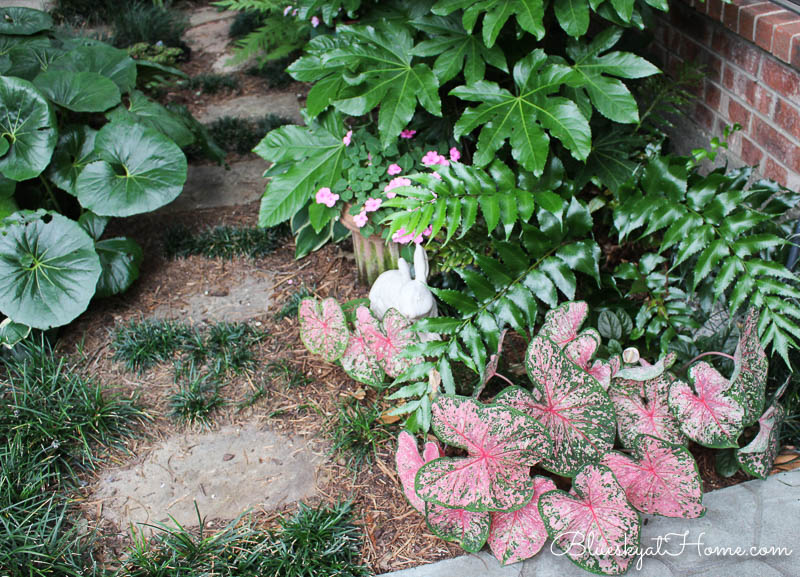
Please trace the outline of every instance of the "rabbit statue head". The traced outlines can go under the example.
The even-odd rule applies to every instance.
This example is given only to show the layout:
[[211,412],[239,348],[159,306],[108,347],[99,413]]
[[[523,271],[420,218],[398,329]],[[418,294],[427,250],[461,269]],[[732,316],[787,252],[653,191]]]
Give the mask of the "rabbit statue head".
[[377,318],[382,319],[386,312],[392,307],[412,321],[427,317],[433,317],[437,315],[437,308],[435,299],[427,285],[427,278],[429,270],[427,256],[424,249],[421,245],[417,245],[414,256],[415,279],[411,278],[408,263],[401,257],[398,262],[398,269],[384,272],[376,280],[369,293],[370,309]]

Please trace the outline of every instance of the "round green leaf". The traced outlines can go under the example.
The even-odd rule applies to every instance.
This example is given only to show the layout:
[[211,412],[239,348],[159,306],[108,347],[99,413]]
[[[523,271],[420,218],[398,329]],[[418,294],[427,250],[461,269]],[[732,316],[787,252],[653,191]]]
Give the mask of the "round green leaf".
[[179,147],[163,135],[151,128],[133,124],[112,122],[103,127],[96,136],[95,151],[100,160],[87,165],[77,179],[76,188],[78,199],[82,206],[101,216],[127,216],[152,211],[171,202],[181,193],[187,174],[187,161]]
[[51,101],[69,110],[76,112],[103,112],[119,103],[121,99],[120,91],[114,82],[98,73],[85,71],[76,73],[63,70],[49,70],[36,77],[34,83]]
[[76,182],[80,173],[87,164],[96,159],[94,152],[96,135],[98,131],[92,129],[86,125],[73,125],[62,128],[47,174],[48,178],[61,189],[76,196]]
[[10,318],[5,318],[0,324],[0,345],[10,349],[19,342],[25,339],[30,333],[32,327],[22,324],[13,322]]
[[46,12],[24,7],[13,7],[8,7],[0,8],[0,34],[19,35],[31,35],[52,28],[53,22],[51,16]]
[[122,93],[130,92],[135,86],[137,73],[136,61],[129,57],[126,51],[114,48],[108,45],[100,43],[93,43],[86,45],[81,45],[73,49],[53,63],[50,68],[60,70],[67,70],[73,72],[82,72],[87,71],[97,73],[113,81],[119,88]]
[[48,166],[57,140],[56,121],[54,113],[46,100],[30,82],[21,79],[9,77],[0,77],[0,138],[6,140],[10,146],[6,154],[0,157],[0,172],[12,180],[21,181],[36,177]]
[[53,46],[50,38],[34,37],[22,37],[17,40],[15,47],[9,51],[10,66],[4,75],[17,77],[32,81],[37,76],[48,69],[52,63],[62,57],[66,53],[63,49]]
[[115,108],[107,113],[106,117],[112,121],[125,121],[148,126],[160,132],[175,142],[178,146],[183,147],[190,145],[196,140],[194,134],[181,117],[171,112],[166,108],[150,99],[140,91],[134,90],[129,94],[127,106],[124,104]]
[[94,249],[94,242],[78,224],[59,214],[27,211],[18,213],[4,221],[5,226],[0,231],[0,310],[15,322],[42,329],[63,325],[73,320],[86,309],[94,293],[101,271],[100,259]]
[[113,238],[97,242],[95,246],[102,268],[102,273],[97,284],[96,296],[103,298],[125,292],[139,276],[140,267],[143,257],[142,249],[134,240],[127,238]]
[[[16,187],[16,182],[0,175],[0,219],[4,219],[15,212],[19,209],[14,196]],[[0,143],[7,142],[5,139],[0,139]]]

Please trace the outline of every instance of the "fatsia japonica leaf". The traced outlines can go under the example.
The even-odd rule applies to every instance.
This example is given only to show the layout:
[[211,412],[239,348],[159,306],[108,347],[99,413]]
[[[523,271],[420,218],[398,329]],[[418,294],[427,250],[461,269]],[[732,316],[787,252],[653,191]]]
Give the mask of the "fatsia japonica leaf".
[[423,514],[425,510],[425,502],[417,496],[415,489],[415,479],[418,471],[425,463],[444,456],[437,444],[433,442],[426,442],[421,457],[415,439],[409,432],[403,431],[398,435],[398,446],[395,457],[395,464],[404,494],[413,508]]
[[492,513],[492,519],[488,542],[492,552],[502,565],[511,564],[531,558],[541,550],[547,538],[547,533],[539,511],[538,502],[543,493],[557,489],[554,482],[547,477],[538,476],[534,478],[534,494],[529,503],[517,511]]
[[467,108],[455,125],[454,134],[456,140],[482,126],[473,162],[480,167],[490,163],[506,140],[510,141],[513,158],[537,176],[543,173],[550,147],[550,134],[560,140],[576,160],[585,160],[591,150],[591,131],[587,120],[573,101],[554,95],[573,73],[569,67],[549,61],[543,50],[537,49],[516,63],[513,72],[516,95],[491,81],[479,81],[469,85],[454,88],[450,93],[461,99],[480,103],[476,108]]
[[737,447],[737,438],[741,432],[745,414],[744,401],[742,393],[709,364],[701,361],[689,368],[689,377],[693,387],[681,381],[677,381],[671,384],[669,394],[669,405],[680,423],[682,432],[691,439],[704,446],[718,448]]
[[57,213],[20,211],[4,220],[0,233],[0,310],[15,322],[43,330],[66,324],[85,311],[94,293],[101,271],[100,261],[94,247],[94,241],[77,223]]
[[433,6],[432,11],[436,14],[447,15],[459,9],[463,9],[462,23],[464,28],[471,34],[479,16],[484,13],[482,28],[483,43],[489,47],[493,46],[500,32],[510,17],[514,15],[519,26],[524,30],[532,34],[540,41],[545,35],[545,29],[542,21],[544,16],[544,3],[540,0],[467,0],[440,0]]
[[547,433],[536,420],[507,406],[485,405],[469,398],[441,395],[432,407],[432,426],[437,436],[444,442],[466,450],[468,455],[462,458],[440,458],[425,464],[418,472],[415,485],[417,494],[425,501],[445,507],[465,509],[469,511],[508,511],[522,508],[532,497],[534,485],[529,468],[537,463],[549,449],[550,444]]
[[433,534],[448,542],[455,542],[468,552],[477,553],[485,544],[490,532],[491,514],[487,511],[471,511],[440,506],[434,503],[428,502],[425,506],[427,524]]
[[549,536],[573,563],[586,570],[596,574],[615,575],[624,573],[635,557],[641,530],[639,515],[629,504],[624,491],[610,469],[602,465],[590,464],[582,468],[576,476],[569,494],[559,490],[547,492],[539,498],[539,508]]
[[774,461],[780,447],[780,429],[785,413],[781,404],[775,403],[767,409],[758,420],[759,430],[755,438],[744,447],[736,451],[736,459],[742,469],[752,476],[760,478],[766,478],[772,469]]
[[670,387],[676,380],[670,373],[664,373],[652,379],[642,382],[617,378],[613,380],[608,392],[616,412],[618,435],[623,446],[632,448],[638,435],[650,435],[674,444],[686,444],[686,439],[681,431],[679,422],[669,407],[668,398]]
[[349,333],[343,311],[335,299],[329,298],[320,301],[313,299],[305,299],[301,301],[298,314],[301,340],[309,351],[320,356],[328,362],[334,362],[342,357],[347,347],[349,339]]
[[702,504],[703,488],[697,465],[691,454],[686,448],[646,435],[638,435],[633,445],[633,457],[614,451],[608,453],[601,459],[600,464],[609,467],[624,490],[628,501],[638,510],[644,513],[681,518],[696,518],[704,515],[705,509]]
[[572,476],[585,464],[597,460],[612,447],[615,436],[616,428],[613,405],[604,389],[594,378],[577,367],[553,341],[538,336],[532,339],[526,354],[526,367],[533,386],[531,393],[520,387],[509,387],[497,395],[494,402],[515,408],[535,418],[549,433],[552,440],[552,450],[542,461],[541,466],[559,475]]
[[749,426],[757,420],[764,407],[767,381],[768,359],[759,338],[758,327],[760,314],[756,308],[750,308],[747,313],[737,346],[734,353],[734,369],[730,381],[741,390],[745,414],[744,426]]
[[5,152],[0,158],[0,172],[10,180],[21,181],[36,177],[43,172],[49,163],[57,140],[57,125],[54,112],[47,101],[33,84],[25,80],[11,77],[0,77],[0,138],[4,141],[3,148]]

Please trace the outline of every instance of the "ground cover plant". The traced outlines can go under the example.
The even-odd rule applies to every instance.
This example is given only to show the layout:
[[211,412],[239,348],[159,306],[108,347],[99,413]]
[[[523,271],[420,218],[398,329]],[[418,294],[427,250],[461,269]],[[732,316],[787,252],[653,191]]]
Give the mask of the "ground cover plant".
[[194,255],[200,255],[210,258],[223,258],[228,259],[240,256],[252,258],[262,258],[285,244],[288,234],[288,227],[282,226],[265,229],[254,227],[240,227],[220,226],[198,232],[193,231],[184,226],[172,226],[166,232],[163,239],[164,251],[168,258],[183,258]]

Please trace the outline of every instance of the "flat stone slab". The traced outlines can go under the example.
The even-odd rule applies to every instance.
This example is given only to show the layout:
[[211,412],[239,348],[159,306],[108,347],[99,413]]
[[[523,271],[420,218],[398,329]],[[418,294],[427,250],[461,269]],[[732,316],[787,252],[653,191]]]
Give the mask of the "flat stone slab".
[[[704,517],[690,520],[645,516],[642,528],[641,547],[644,553],[639,567],[635,559],[627,574],[648,577],[798,577],[800,571],[800,469],[771,476],[766,481],[754,480],[706,494],[703,501],[708,510]],[[577,577],[591,574],[580,569],[563,556],[548,540],[542,552],[527,561],[504,567],[487,551],[386,574],[383,577]],[[767,551],[759,548],[784,548],[783,554]]]
[[24,7],[44,11],[49,11],[53,8],[54,4],[53,0],[0,0],[0,8],[11,7]]
[[206,6],[198,8],[194,8],[185,12],[189,20],[189,29],[201,26],[208,23],[226,20],[231,20],[235,18],[238,13],[234,11],[220,10],[210,6]]
[[[272,509],[316,495],[316,468],[321,461],[304,442],[252,426],[243,428],[227,427],[215,432],[172,436],[156,446],[143,462],[126,468],[106,471],[100,479],[92,500],[102,501],[102,515],[124,532],[131,523],[170,523],[169,515],[182,525],[189,527],[199,525],[194,503],[206,519],[231,520],[252,507]],[[141,525],[141,530],[149,535],[153,529]]]
[[190,165],[183,192],[176,200],[157,211],[162,214],[189,211],[205,208],[251,204],[262,197],[267,181],[262,175],[270,164],[260,158],[231,164],[229,169],[216,165]]
[[226,116],[250,119],[262,118],[268,114],[273,114],[292,119],[299,124],[303,122],[300,112],[300,105],[296,94],[288,92],[273,92],[269,94],[241,96],[215,104],[210,105],[202,111],[198,113],[197,117],[200,122],[207,124]]

